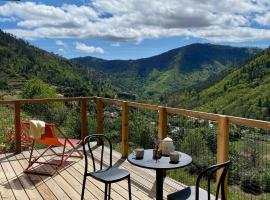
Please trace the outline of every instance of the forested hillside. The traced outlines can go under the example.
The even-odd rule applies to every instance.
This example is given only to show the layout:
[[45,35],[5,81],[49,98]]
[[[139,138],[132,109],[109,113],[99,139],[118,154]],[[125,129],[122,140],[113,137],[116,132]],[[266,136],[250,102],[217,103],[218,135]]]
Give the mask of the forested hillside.
[[[64,58],[37,48],[20,39],[0,31],[0,96],[4,94],[16,95],[20,94],[26,81],[36,77],[40,79],[65,96],[82,96],[93,95],[113,97],[117,94],[127,92],[132,94],[132,98],[142,101],[147,98],[156,103],[166,104],[171,106],[239,116],[269,120],[270,112],[270,91],[269,48],[263,52],[259,49],[247,48],[239,48],[226,46],[206,44],[194,44],[172,50],[160,55],[143,59],[126,61],[122,60],[108,61],[90,57],[74,59],[70,61]],[[78,65],[73,61],[81,63],[86,66]],[[258,57],[254,55],[260,51]]]
[[259,119],[270,120],[270,49],[268,48],[253,59],[234,70],[225,77],[222,80],[208,88],[200,92],[191,89],[181,94],[168,97],[165,101],[168,101],[170,105],[188,108],[210,112],[239,116],[250,118],[255,118]]
[[83,96],[90,95],[113,96],[115,92],[115,88],[112,87],[109,80],[101,72],[97,72],[90,68],[88,68],[75,64],[64,58],[37,48],[20,39],[18,39],[11,35],[3,32],[0,29],[0,91],[5,94],[9,94],[13,95],[20,94],[25,82],[33,77],[37,77],[57,89],[58,92],[63,94],[66,96]]
[[72,61],[82,64],[85,66],[92,67],[108,74],[112,80],[112,82],[126,92],[131,92],[137,94],[142,98],[157,97],[164,93],[176,92],[183,89],[196,86],[209,79],[214,79],[218,76],[225,70],[231,69],[232,67],[240,62],[252,57],[262,50],[258,49],[250,48],[242,48],[218,45],[206,44],[192,44],[180,48],[174,49],[159,55],[148,58],[133,60],[114,60],[110,61],[89,57],[74,58]]

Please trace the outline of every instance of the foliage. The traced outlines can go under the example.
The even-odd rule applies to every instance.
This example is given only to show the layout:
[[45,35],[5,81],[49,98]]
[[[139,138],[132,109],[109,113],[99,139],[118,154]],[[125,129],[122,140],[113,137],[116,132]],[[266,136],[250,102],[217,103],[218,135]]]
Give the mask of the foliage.
[[181,142],[180,149],[184,152],[192,156],[193,160],[193,162],[191,166],[189,166],[187,170],[192,174],[198,174],[209,166],[209,163],[213,163],[213,159],[214,157],[207,144],[207,142],[203,136],[202,131],[202,129],[198,128],[194,129],[192,129],[186,134]]
[[207,80],[211,80],[220,75],[221,77],[223,72],[235,66],[234,65],[253,56],[260,51],[259,49],[241,48],[208,44],[192,44],[180,48],[174,49],[159,55],[147,58],[135,60],[106,60],[89,57],[78,57],[71,60],[85,66],[94,68],[101,71],[105,72],[115,85],[125,92],[133,93],[139,95],[141,99],[146,99],[150,97],[157,100],[162,96],[168,94],[178,93],[180,89],[190,88],[200,84]]
[[34,99],[51,98],[57,98],[57,94],[56,90],[45,83],[41,80],[37,78],[33,78],[26,82],[23,93],[22,92],[22,97],[26,99]]
[[[53,118],[55,123],[60,123],[64,120],[67,110],[63,104],[55,103],[36,103],[32,104],[24,104],[23,106],[23,110],[28,113],[32,115],[34,118],[38,118],[48,122]],[[25,88],[22,94],[22,97],[26,99],[31,99],[52,98],[58,98],[56,90],[37,78],[34,78],[28,81],[27,81],[24,88]]]
[[131,142],[136,145],[145,148],[154,148],[156,144],[155,145],[155,140],[153,140],[154,135],[157,135],[157,129],[156,124],[153,124],[153,116],[149,113],[142,111],[139,112],[134,110],[134,111],[130,113],[130,119],[133,119],[129,121],[129,130],[131,130],[129,133],[129,137]]
[[255,194],[260,194],[262,191],[262,187],[259,180],[260,175],[259,174],[255,168],[251,169],[244,174],[241,179],[241,187],[245,192]]
[[268,172],[266,172],[263,177],[262,183],[263,187],[263,190],[266,192],[270,193],[270,173]]
[[169,96],[167,99],[170,105],[185,108],[190,108],[203,111],[243,117],[266,120],[270,120],[270,91],[269,87],[270,81],[270,49],[266,49],[256,57],[239,66],[239,67],[232,70],[220,81],[201,91],[199,90],[190,89],[180,94]]
[[36,77],[49,84],[54,86],[58,92],[66,96],[79,96],[96,95],[109,97],[113,97],[117,90],[116,88],[112,86],[109,79],[101,72],[97,72],[93,70],[74,63],[64,58],[37,48],[20,39],[18,39],[11,35],[3,32],[0,30],[0,81],[0,89],[4,90],[7,93],[13,94],[18,92],[23,89],[24,82],[32,78]]
[[70,115],[66,116],[60,128],[66,132],[70,138],[80,138],[81,128],[81,122],[80,124],[81,118],[80,113],[75,110],[77,109],[71,108],[70,108],[68,112],[69,114]]
[[[30,45],[26,42],[0,31],[0,82],[1,98],[6,93],[11,93],[20,90],[23,98],[59,98],[59,93],[65,96],[80,96],[95,95],[109,97],[114,97],[117,93],[123,98],[136,98],[140,100],[160,102],[171,106],[198,109],[204,111],[269,120],[270,112],[270,94],[269,90],[270,76],[270,50],[268,49],[260,53],[257,57],[237,66],[236,63],[252,56],[261,50],[255,49],[226,47],[217,45],[203,44],[196,44],[170,51],[152,58],[126,61],[108,61],[91,58],[90,60],[82,58],[76,61],[90,67],[83,67],[54,54],[43,51]],[[270,168],[268,161],[262,159],[263,154],[262,150],[257,143],[247,141],[249,133],[254,134],[260,142],[264,142],[263,148],[269,148],[267,141],[268,135],[260,130],[247,131],[237,127],[232,127],[230,135],[231,146],[230,151],[230,158],[232,162],[230,169],[229,184],[234,185],[240,185],[243,190],[250,193],[257,194],[270,191],[270,177],[266,169]],[[183,172],[190,175],[198,173],[216,161],[216,126],[210,127],[208,122],[199,122],[193,119],[182,119],[180,123],[172,122],[169,128],[176,127],[180,129],[170,137],[178,140],[179,149],[193,156],[193,164]],[[59,103],[53,103],[39,104],[24,104],[22,114],[25,119],[37,118],[49,122],[55,123],[71,137],[79,137],[81,129],[80,124],[79,104]],[[129,109],[129,140],[134,146],[141,146],[145,148],[154,148],[154,139],[157,134],[157,117],[149,112]],[[107,118],[105,122],[105,134],[112,138],[115,145],[121,141],[121,116],[116,118]],[[91,119],[88,126],[91,133],[96,132],[96,119],[95,106],[89,105],[89,111]],[[4,119],[1,128],[1,137],[13,123],[13,117],[9,123]],[[120,114],[119,109],[108,106],[106,110],[111,112],[117,110]],[[9,108],[5,108],[5,112],[11,112]],[[180,177],[179,173],[175,173],[175,177]],[[10,149],[15,144],[10,142]],[[188,126],[193,123],[192,127]]]

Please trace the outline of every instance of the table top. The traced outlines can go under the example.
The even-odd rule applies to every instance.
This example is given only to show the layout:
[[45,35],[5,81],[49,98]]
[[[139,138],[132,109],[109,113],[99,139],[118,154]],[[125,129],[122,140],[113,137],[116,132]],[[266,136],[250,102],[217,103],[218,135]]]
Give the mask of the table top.
[[130,154],[128,157],[128,161],[132,164],[143,168],[154,169],[175,169],[187,166],[188,165],[192,162],[192,160],[191,156],[181,152],[179,152],[180,156],[179,162],[175,164],[170,163],[170,157],[168,156],[163,156],[159,159],[157,160],[153,159],[153,149],[148,149],[144,150],[144,155],[143,159],[136,159],[135,155],[134,154]]

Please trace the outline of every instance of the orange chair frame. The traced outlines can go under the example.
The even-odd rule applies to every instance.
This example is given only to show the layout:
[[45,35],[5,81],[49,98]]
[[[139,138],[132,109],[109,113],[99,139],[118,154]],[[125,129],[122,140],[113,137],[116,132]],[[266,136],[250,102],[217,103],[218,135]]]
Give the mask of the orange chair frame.
[[[31,152],[30,154],[28,167],[24,170],[24,173],[31,174],[49,176],[53,176],[55,172],[57,172],[68,158],[71,157],[83,158],[83,156],[79,150],[78,149],[80,145],[83,141],[82,140],[74,139],[70,139],[62,132],[60,128],[53,124],[46,123],[45,128],[45,132],[41,136],[41,138],[37,139],[32,138]],[[61,156],[61,158],[60,163],[50,163],[51,159],[45,162],[42,162],[38,160],[49,150],[55,154],[57,156]],[[34,163],[51,165],[53,169],[52,173],[34,171],[30,169]],[[35,143],[43,144],[48,146],[38,157],[34,158],[33,156],[33,152],[35,148]],[[30,123],[28,122],[22,122],[21,124],[21,128],[22,134],[26,134],[26,131],[30,131]],[[64,150],[60,153],[58,153],[52,148],[56,146],[62,146]],[[57,138],[56,134],[55,136],[54,128],[56,128],[59,132],[61,134],[62,138]],[[66,150],[67,145],[68,146],[73,148],[72,149],[67,151]],[[76,152],[80,155],[71,155],[75,152]]]

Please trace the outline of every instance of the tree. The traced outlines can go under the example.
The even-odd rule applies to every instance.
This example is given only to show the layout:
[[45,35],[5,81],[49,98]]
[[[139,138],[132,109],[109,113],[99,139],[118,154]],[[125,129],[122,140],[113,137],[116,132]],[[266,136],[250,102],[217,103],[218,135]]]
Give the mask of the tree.
[[26,82],[24,89],[25,88],[22,94],[22,97],[26,99],[32,99],[49,98],[57,98],[57,93],[55,89],[51,87],[47,84],[41,80],[37,78],[33,78]]
[[[23,109],[23,110],[27,112],[33,117],[47,122],[51,122],[55,123],[59,125],[64,122],[65,119],[67,115],[66,114],[67,110],[65,106],[62,102],[58,103],[57,102],[53,103],[40,103],[28,104],[24,104]],[[33,78],[26,82],[24,91],[23,92],[22,97],[26,99],[32,99],[53,98],[58,98],[56,90],[45,83],[41,80],[37,78]]]
[[188,168],[189,173],[194,174],[199,174],[199,173],[210,165],[214,163],[214,158],[213,154],[209,149],[207,145],[207,143],[203,136],[200,129],[191,129],[186,135],[183,140],[181,145],[180,146],[180,150],[192,156],[193,160],[193,164],[189,167]]

